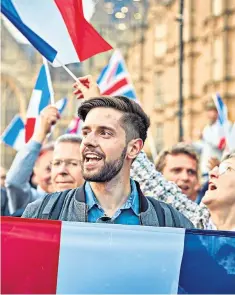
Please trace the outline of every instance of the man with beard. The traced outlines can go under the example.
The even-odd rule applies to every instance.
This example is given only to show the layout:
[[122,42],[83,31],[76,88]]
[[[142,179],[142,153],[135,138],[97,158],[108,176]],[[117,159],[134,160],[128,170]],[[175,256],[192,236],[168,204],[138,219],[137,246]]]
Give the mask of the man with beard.
[[123,96],[109,97],[100,97],[96,97],[82,103],[78,110],[78,115],[84,122],[82,130],[83,138],[80,149],[81,155],[82,174],[86,181],[84,185],[75,189],[47,195],[43,200],[39,200],[27,206],[23,216],[30,218],[57,219],[68,221],[93,222],[100,222],[121,224],[178,227],[193,228],[192,223],[180,213],[167,204],[144,196],[140,189],[139,184],[130,178],[130,170],[132,163],[141,151],[147,136],[147,131],[151,122],[140,106],[133,101]]

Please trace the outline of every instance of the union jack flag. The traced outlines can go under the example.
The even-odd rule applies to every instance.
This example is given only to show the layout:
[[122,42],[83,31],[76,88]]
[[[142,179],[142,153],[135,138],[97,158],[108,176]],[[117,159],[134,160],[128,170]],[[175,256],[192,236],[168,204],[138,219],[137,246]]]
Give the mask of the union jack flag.
[[136,101],[137,101],[137,99],[135,91],[132,82],[131,84],[130,76],[126,67],[125,62],[119,50],[115,50],[110,59],[108,65],[104,67],[97,81],[97,85],[98,84],[102,94],[107,95],[123,95],[127,97]]

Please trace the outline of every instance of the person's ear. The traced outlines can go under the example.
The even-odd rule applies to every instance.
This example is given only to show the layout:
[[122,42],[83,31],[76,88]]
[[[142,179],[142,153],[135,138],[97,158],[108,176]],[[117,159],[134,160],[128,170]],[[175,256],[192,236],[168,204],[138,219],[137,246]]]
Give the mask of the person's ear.
[[138,155],[142,149],[144,144],[143,143],[142,139],[138,138],[139,139],[134,139],[129,142],[128,145],[126,154],[126,158],[132,160],[134,160]]

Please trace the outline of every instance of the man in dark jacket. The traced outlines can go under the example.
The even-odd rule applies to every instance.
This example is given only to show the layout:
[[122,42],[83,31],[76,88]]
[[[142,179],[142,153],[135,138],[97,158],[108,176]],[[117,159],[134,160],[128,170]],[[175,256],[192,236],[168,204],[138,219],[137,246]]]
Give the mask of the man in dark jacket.
[[115,97],[97,97],[84,102],[78,109],[78,116],[85,122],[82,129],[83,137],[80,150],[81,152],[81,161],[83,177],[86,181],[82,187],[62,193],[56,193],[48,195],[43,201],[39,200],[28,205],[22,217],[57,219],[70,221],[91,222],[101,222],[121,224],[182,227],[191,228],[193,227],[191,222],[181,214],[168,205],[153,199],[144,197],[137,182],[133,181],[130,177],[130,169],[133,162],[142,149],[147,136],[147,131],[151,122],[147,116],[139,105],[126,97],[117,96]]

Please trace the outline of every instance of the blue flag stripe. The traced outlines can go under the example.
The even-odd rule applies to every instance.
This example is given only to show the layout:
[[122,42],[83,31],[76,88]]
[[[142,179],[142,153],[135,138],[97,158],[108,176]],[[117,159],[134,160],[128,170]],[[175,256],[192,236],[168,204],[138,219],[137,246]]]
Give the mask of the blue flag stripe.
[[18,116],[14,118],[11,123],[6,130],[2,136],[2,141],[10,146],[12,146],[12,148],[14,144],[20,131],[23,129],[24,129],[24,124],[22,120],[19,116]]
[[1,3],[1,10],[2,12],[9,20],[29,41],[37,50],[51,62],[53,62],[57,54],[57,51],[46,42],[39,36],[33,32],[30,28],[23,23],[16,12],[16,10],[13,5],[11,0],[2,0]]
[[97,80],[97,84],[101,84],[100,83],[102,80],[108,68],[108,65],[104,67],[101,72]]
[[50,93],[47,79],[45,67],[46,66],[42,65],[35,87],[35,89],[40,90],[42,91],[41,100],[40,99],[39,109],[39,113],[49,104],[50,100]]
[[[186,230],[184,245],[184,252],[181,267],[178,293],[181,294],[235,294],[235,238],[235,232],[208,231],[190,230]],[[228,262],[227,266],[223,263],[227,261]]]

